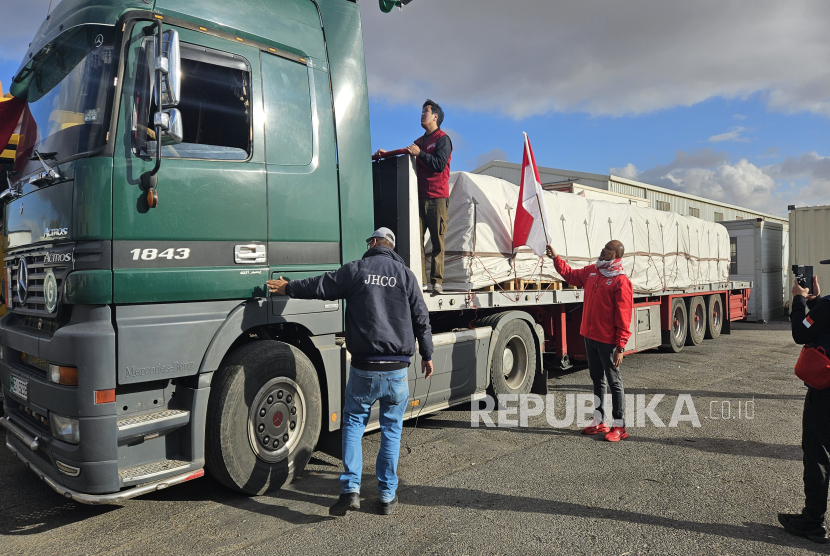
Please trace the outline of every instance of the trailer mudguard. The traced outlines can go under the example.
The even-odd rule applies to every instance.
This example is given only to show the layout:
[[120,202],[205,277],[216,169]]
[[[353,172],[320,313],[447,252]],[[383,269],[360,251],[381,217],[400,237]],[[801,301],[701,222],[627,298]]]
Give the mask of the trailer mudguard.
[[537,363],[533,386],[530,392],[543,395],[547,393],[547,379],[543,367],[544,335],[543,328],[537,324],[531,315],[522,311],[507,311],[486,316],[476,321],[476,327],[483,326],[490,326],[492,330],[486,369],[488,369],[486,386],[490,387],[490,376],[489,371],[494,354],[494,349],[501,329],[509,322],[516,319],[520,319],[526,321],[534,333],[534,341],[537,355],[536,359]]

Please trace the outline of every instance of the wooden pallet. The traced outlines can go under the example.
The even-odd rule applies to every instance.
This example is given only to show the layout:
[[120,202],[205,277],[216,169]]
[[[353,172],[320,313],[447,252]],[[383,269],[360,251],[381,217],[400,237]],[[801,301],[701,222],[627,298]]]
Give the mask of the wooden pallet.
[[533,280],[515,279],[501,282],[497,285],[493,284],[481,288],[476,291],[540,291],[551,290],[574,289],[565,283],[560,281],[543,281],[539,282]]

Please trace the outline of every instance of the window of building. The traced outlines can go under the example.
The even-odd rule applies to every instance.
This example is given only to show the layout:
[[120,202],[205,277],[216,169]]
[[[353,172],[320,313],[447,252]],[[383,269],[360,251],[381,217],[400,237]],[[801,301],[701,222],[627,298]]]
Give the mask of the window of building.
[[724,216],[722,212],[715,212],[714,215],[714,221],[719,222],[724,220]]
[[656,206],[657,211],[658,210],[665,211],[669,211],[671,210],[670,203],[665,201],[657,201],[655,202]]
[[730,237],[730,264],[729,273],[732,275],[737,274],[737,237]]
[[689,216],[691,216],[699,218],[700,216],[700,209],[698,208],[692,208],[691,206],[688,210],[689,212]]
[[[162,157],[229,160],[247,160],[251,152],[251,81],[249,64],[242,57],[181,42],[181,99],[176,108],[180,111],[184,138],[181,143],[162,147]],[[153,98],[150,74],[147,68],[152,66],[152,37],[148,37],[143,44],[143,54],[138,72],[140,83],[136,85],[133,131],[135,153],[141,156],[154,157],[156,150],[156,140],[152,122],[157,109]]]
[[743,220],[743,217],[741,216],[736,216],[735,219],[738,220]]

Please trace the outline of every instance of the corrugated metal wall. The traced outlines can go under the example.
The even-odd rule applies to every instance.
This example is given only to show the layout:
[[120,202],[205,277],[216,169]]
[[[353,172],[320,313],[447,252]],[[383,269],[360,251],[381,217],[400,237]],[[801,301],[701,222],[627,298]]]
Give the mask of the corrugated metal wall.
[[[596,180],[563,173],[555,173],[539,169],[541,183],[545,184],[570,181],[598,189],[605,190],[609,189],[607,181]],[[481,174],[496,177],[518,185],[521,183],[521,170],[519,169],[497,165],[493,165],[484,170]]]
[[768,321],[785,315],[784,305],[787,298],[782,280],[782,268],[784,261],[783,257],[785,249],[784,244],[783,225],[771,222],[765,222],[762,231],[761,259],[762,291],[763,300],[762,305],[761,318]]
[[[487,175],[508,181],[517,185],[521,183],[521,170],[502,166],[495,165],[487,168],[481,175]],[[544,179],[542,183],[546,183]]]
[[[790,211],[789,220],[790,257],[788,267],[797,264],[814,266],[814,275],[818,276],[823,293],[830,292],[830,265],[819,265],[820,260],[830,259],[830,205],[822,206],[797,208]],[[788,271],[787,290],[791,289],[793,281],[793,274]]]
[[[685,216],[689,216],[689,208],[697,208],[700,212],[700,218],[709,221],[716,221],[715,212],[722,214],[720,220],[727,221],[741,219],[754,219],[762,215],[755,212],[725,207],[702,200],[690,199],[677,193],[659,191],[646,187],[630,183],[619,182],[597,174],[574,173],[570,174],[565,170],[554,172],[544,168],[539,168],[541,182],[545,184],[571,180],[582,185],[647,199],[651,208],[657,208],[657,201],[669,203],[671,211]],[[500,161],[483,170],[481,174],[497,177],[518,185],[521,181],[521,169],[501,165]]]
[[737,245],[737,273],[729,277],[734,280],[753,280],[753,286],[748,303],[748,320],[753,321],[760,320],[767,321],[783,316],[785,312],[785,303],[787,299],[783,268],[787,250],[785,243],[786,234],[783,224],[766,220],[762,226],[754,219],[723,222],[731,238],[735,238]]
[[647,198],[646,189],[628,184],[621,183],[613,181],[609,181],[609,190],[616,192],[634,196],[643,198]]

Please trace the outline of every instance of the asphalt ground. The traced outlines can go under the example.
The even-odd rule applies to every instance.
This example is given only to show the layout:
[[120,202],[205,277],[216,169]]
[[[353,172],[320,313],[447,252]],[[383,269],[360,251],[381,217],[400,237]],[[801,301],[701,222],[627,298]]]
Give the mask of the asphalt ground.
[[[663,394],[654,412],[667,426],[680,396],[689,395],[701,426],[682,420],[674,427],[657,427],[646,417],[644,427],[629,427],[630,437],[616,444],[579,434],[578,426],[550,427],[544,413],[529,419],[527,428],[471,427],[470,405],[450,409],[406,423],[399,467],[400,505],[392,516],[376,515],[377,489],[373,469],[380,436],[373,432],[364,438],[365,469],[361,509],[342,518],[330,518],[326,511],[338,496],[340,463],[319,451],[301,478],[275,495],[242,497],[207,477],[110,507],[85,506],[61,499],[6,450],[0,450],[0,554],[64,555],[103,554],[263,554],[619,554],[830,554],[830,545],[820,545],[789,535],[777,524],[776,513],[802,509],[800,418],[805,388],[791,371],[798,354],[785,321],[765,324],[736,323],[732,334],[674,354],[648,352],[625,358],[622,369],[627,394],[642,395],[644,404]],[[591,393],[588,371],[583,367],[548,375],[558,419],[564,418],[567,396]],[[689,404],[680,413],[690,415]]]

